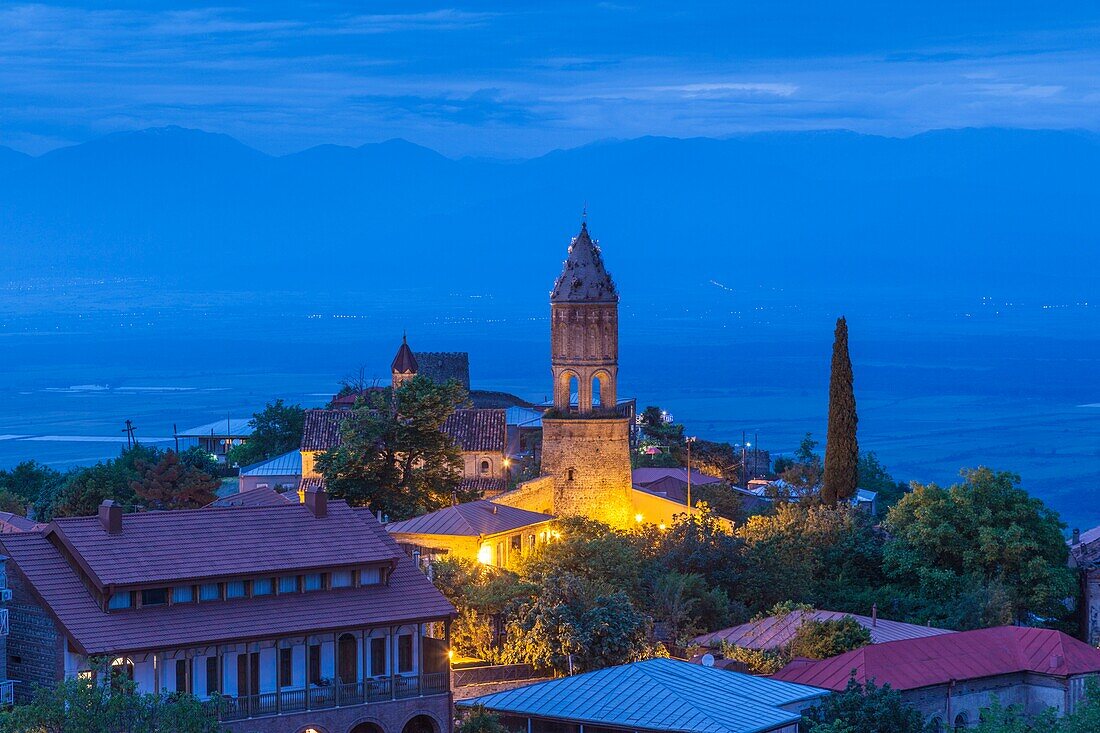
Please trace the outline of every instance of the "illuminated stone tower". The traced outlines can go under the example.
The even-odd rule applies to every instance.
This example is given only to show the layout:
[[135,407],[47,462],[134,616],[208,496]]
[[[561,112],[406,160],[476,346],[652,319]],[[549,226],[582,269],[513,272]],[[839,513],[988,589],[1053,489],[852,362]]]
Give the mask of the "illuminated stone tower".
[[551,365],[554,384],[554,408],[543,420],[542,474],[554,480],[554,514],[588,516],[616,526],[629,526],[632,521],[631,476],[629,453],[629,418],[619,416],[616,405],[618,366],[618,292],[602,261],[600,250],[583,223],[580,232],[572,241],[567,259],[551,295]]

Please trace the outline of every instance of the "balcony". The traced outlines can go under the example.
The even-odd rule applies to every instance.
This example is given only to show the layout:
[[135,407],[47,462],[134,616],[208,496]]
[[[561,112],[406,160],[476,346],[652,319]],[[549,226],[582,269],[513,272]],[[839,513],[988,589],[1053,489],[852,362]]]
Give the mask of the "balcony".
[[14,681],[9,680],[0,682],[0,706],[11,706],[14,702]]
[[219,721],[228,722],[251,718],[339,707],[376,703],[419,696],[442,694],[449,690],[449,672],[434,672],[413,676],[401,676],[372,679],[355,683],[329,685],[244,696],[220,698],[216,703]]

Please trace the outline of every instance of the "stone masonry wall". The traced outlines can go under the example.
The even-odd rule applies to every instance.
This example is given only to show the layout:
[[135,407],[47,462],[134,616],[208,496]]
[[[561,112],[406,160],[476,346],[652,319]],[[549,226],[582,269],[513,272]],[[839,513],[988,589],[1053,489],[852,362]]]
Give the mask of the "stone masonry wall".
[[543,433],[542,473],[554,479],[554,514],[558,516],[579,515],[605,522],[616,527],[630,527],[633,520],[628,418],[589,419],[571,418],[553,419],[543,418]]
[[29,586],[27,579],[17,567],[9,561],[7,575],[8,586],[13,592],[13,600],[8,604],[10,631],[7,641],[7,673],[9,678],[15,681],[14,690],[16,702],[24,702],[29,699],[36,685],[53,685],[64,677],[64,640],[51,617],[38,603]]

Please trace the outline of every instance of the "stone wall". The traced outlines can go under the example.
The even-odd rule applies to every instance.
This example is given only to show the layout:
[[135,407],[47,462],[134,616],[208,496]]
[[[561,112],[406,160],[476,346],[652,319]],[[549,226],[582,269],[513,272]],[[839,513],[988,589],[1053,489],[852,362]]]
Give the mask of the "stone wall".
[[535,512],[549,514],[553,514],[554,508],[554,479],[549,476],[542,476],[535,479],[521,483],[515,489],[499,494],[492,498],[492,502]]
[[432,721],[433,733],[453,733],[453,708],[451,694],[446,694],[385,702],[258,718],[224,724],[227,733],[300,733],[312,729],[320,733],[370,733],[372,724],[385,733],[402,733],[404,726],[411,720],[420,715],[427,715]]
[[553,513],[557,516],[579,515],[605,522],[616,527],[629,527],[633,522],[631,471],[629,453],[629,421],[625,418],[584,419],[580,418],[543,418],[542,474],[553,478],[554,490]]
[[947,685],[943,685],[902,692],[904,701],[919,710],[928,721],[939,719],[945,732],[952,729],[955,719],[962,714],[969,727],[977,724],[981,710],[989,706],[996,697],[1003,706],[1018,705],[1029,714],[1036,714],[1049,707],[1056,707],[1061,715],[1065,709],[1067,685],[1065,680],[1051,677],[1019,673],[959,682],[949,689]]
[[14,691],[16,702],[28,701],[35,685],[52,685],[61,680],[64,673],[64,640],[50,615],[38,603],[30,588],[29,583],[18,567],[9,561],[7,572],[8,587],[13,591],[13,600],[8,604],[10,631],[7,641],[7,677],[15,681]]

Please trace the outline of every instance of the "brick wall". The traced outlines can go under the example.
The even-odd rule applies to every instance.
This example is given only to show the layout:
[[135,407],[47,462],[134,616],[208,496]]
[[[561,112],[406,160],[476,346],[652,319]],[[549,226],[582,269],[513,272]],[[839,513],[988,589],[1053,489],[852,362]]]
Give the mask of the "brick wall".
[[260,718],[223,724],[229,733],[301,733],[311,728],[321,733],[369,733],[371,724],[384,733],[402,733],[405,725],[416,716],[424,715],[431,719],[433,733],[453,733],[453,708],[451,695],[447,694],[393,701]]
[[13,600],[8,604],[10,631],[6,645],[7,677],[15,681],[14,691],[16,702],[27,701],[36,685],[53,685],[64,676],[64,641],[53,620],[39,604],[30,590],[28,581],[15,565],[9,561],[7,571],[7,585],[13,592]]

